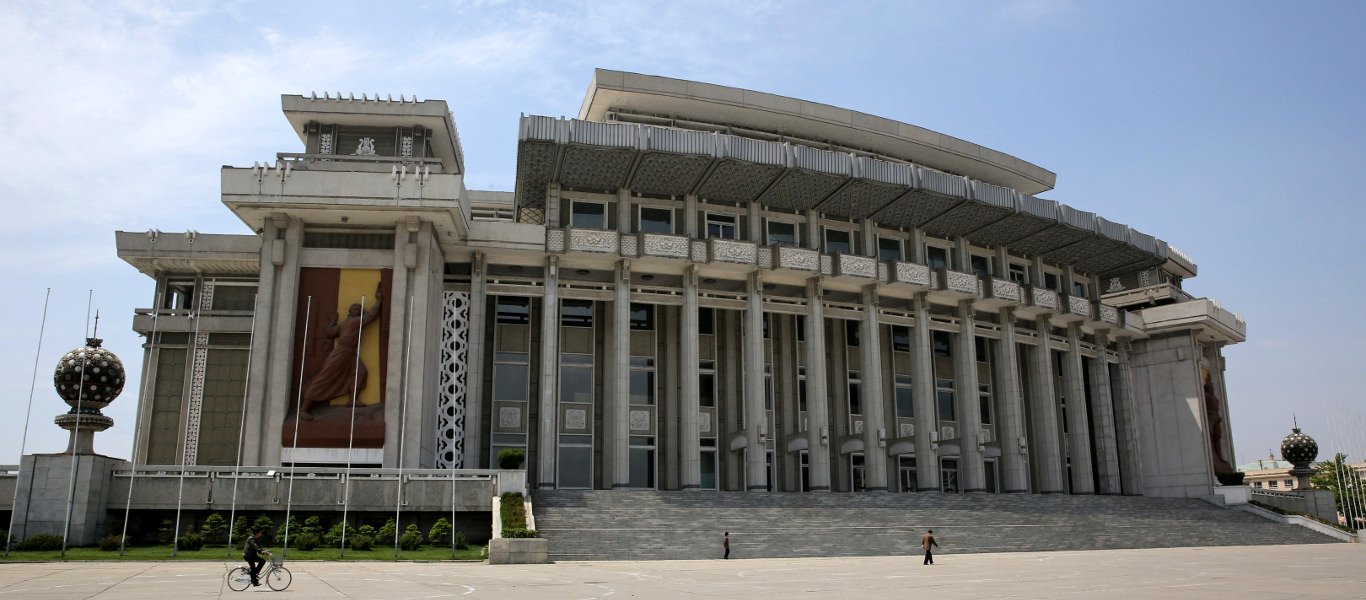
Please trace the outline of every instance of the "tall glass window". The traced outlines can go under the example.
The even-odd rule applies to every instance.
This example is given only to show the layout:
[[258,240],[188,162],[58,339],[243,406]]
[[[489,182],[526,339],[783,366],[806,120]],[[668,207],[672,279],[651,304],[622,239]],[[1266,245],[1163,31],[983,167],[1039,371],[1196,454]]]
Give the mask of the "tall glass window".
[[992,395],[990,383],[979,383],[979,406],[981,423],[985,425],[989,425],[993,423],[992,406]]
[[494,358],[493,383],[493,400],[498,401],[508,401],[523,402],[528,401],[529,369],[529,362],[527,353],[497,352]]
[[914,412],[912,377],[908,375],[895,375],[895,396],[897,411],[897,416],[903,418],[914,418]]
[[970,265],[973,272],[979,277],[990,277],[992,274],[989,258],[979,255],[971,255],[970,260]]
[[644,233],[673,234],[673,213],[671,209],[641,206],[639,213],[639,232]]
[[958,469],[958,460],[945,458],[940,460],[941,480],[941,488],[943,492],[959,492]]
[[497,296],[496,319],[497,324],[513,324],[522,325],[530,323],[530,298],[521,297]]
[[629,309],[630,329],[635,330],[654,331],[654,305],[641,303],[632,303]]
[[561,302],[561,326],[566,327],[576,327],[589,328],[593,327],[593,302],[589,300],[580,300],[566,299]]
[[797,390],[798,402],[798,409],[801,413],[807,411],[807,404],[806,375],[806,368],[803,366],[798,366],[798,386]]
[[699,405],[702,407],[716,407],[716,399],[715,361],[704,360],[699,362]]
[[1009,263],[1009,280],[1018,284],[1027,284],[1029,283],[1027,266],[1019,263]]
[[954,380],[947,378],[936,378],[936,395],[938,415],[939,420],[946,421],[956,421],[956,406],[954,388]]
[[632,357],[629,378],[629,399],[631,405],[654,405],[656,396],[655,375],[655,366],[653,358],[639,357]]
[[560,402],[568,402],[589,403],[593,402],[593,356],[589,354],[567,354],[561,354],[560,381],[560,389],[559,398]]
[[902,492],[917,492],[916,460],[914,456],[908,455],[898,455],[898,469],[900,488]]
[[863,415],[861,391],[861,379],[858,371],[850,371],[848,375],[849,379],[848,386],[848,396],[849,414],[854,415]]

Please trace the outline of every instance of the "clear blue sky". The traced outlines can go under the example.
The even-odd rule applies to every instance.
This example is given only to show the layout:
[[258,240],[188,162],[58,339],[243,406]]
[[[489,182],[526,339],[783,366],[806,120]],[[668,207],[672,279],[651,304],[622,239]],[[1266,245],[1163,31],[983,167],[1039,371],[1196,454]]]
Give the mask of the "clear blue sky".
[[95,439],[101,453],[129,457],[141,339],[130,331],[132,309],[152,304],[152,281],[115,257],[114,229],[247,233],[219,199],[218,166],[252,164],[301,147],[279,110],[279,94],[318,91],[415,95],[448,100],[463,138],[471,189],[512,189],[518,114],[575,115],[595,66],[742,87],[840,106],[912,123],[1018,156],[1058,173],[1056,190],[1042,194],[1160,237],[1194,257],[1201,271],[1186,289],[1218,300],[1247,319],[1249,341],[1226,349],[1231,416],[1239,463],[1262,457],[1288,432],[1292,416],[1329,451],[1363,455],[1366,261],[1361,176],[1366,170],[1366,4],[1358,2],[1076,2],[1049,0],[856,3],[808,2],[262,2],[0,2],[0,274],[8,304],[0,315],[0,399],[9,418],[0,423],[0,463],[17,463],[46,287],[52,290],[27,452],[60,452],[66,437],[51,421],[66,408],[51,389],[51,373],[62,351],[81,345],[89,289],[101,314],[100,333],[135,373],[129,388],[107,412],[118,425]]

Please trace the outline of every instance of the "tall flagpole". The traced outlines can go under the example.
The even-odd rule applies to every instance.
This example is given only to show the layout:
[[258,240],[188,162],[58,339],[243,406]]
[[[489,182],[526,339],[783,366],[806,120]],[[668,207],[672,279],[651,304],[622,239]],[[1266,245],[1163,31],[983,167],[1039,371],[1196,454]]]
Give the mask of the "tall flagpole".
[[[71,469],[61,555],[64,559],[68,543],[74,500],[74,490],[77,466],[76,451],[79,442],[80,434],[81,407],[85,385],[84,376],[88,359],[83,357],[82,359],[76,408],[76,419],[70,443],[71,457]],[[85,330],[86,338],[90,337],[90,316],[93,299],[93,290],[88,290],[87,312]]]
[[[259,293],[254,295],[252,317],[252,324],[249,336],[248,355],[248,367],[246,373],[239,425],[239,436],[236,460],[234,472],[230,517],[228,522],[227,545],[228,556],[231,556],[233,549],[233,529],[232,525],[235,518],[236,503],[242,458],[245,427],[245,421],[251,376],[250,359],[251,351],[254,346],[254,336],[257,312],[259,305]],[[288,526],[286,521],[286,531]]]
[[404,343],[405,356],[404,361],[404,369],[403,396],[401,408],[399,443],[398,478],[396,500],[394,557],[398,558],[398,543],[401,518],[401,511],[403,492],[403,486],[404,442],[406,430],[406,412],[409,399],[412,334],[414,296],[409,295],[408,309],[405,314],[408,320]]
[[[297,455],[300,419],[303,408],[302,401],[304,372],[305,372],[309,330],[311,322],[311,295],[307,297],[304,334],[300,350],[298,389],[296,395],[296,416],[292,447],[295,455]],[[292,456],[290,462],[289,481],[287,493],[285,527],[285,533],[282,550],[282,556],[287,556],[289,537],[289,519],[292,509],[292,493],[297,456]]]
[[[46,291],[37,348],[36,352],[28,402],[21,441],[21,458],[26,448],[26,441],[31,412],[33,398],[36,387],[36,379],[39,363],[51,290],[50,286]],[[13,528],[15,511],[11,510],[9,525],[6,531],[5,556],[9,556],[13,537]],[[16,483],[11,506],[17,506],[18,487]]]
[[[178,554],[178,544],[182,512],[183,496],[185,473],[187,466],[189,446],[188,441],[188,430],[182,436],[182,458],[180,466],[176,514],[173,536],[172,558]],[[191,341],[191,365],[193,365],[195,356],[198,352],[198,337],[201,318],[200,311],[197,307],[192,316],[195,322],[194,332]],[[193,385],[188,393],[193,394]],[[207,348],[204,349],[207,355]]]
[[349,508],[349,484],[354,438],[354,430],[356,406],[358,399],[359,371],[361,363],[360,357],[365,321],[365,297],[361,296],[360,310],[353,370],[353,378],[352,397],[350,409],[350,427],[348,437],[348,447],[343,494],[343,518],[341,532],[341,543],[340,552],[341,556],[345,557],[346,532],[348,525],[347,517]]
[[148,383],[153,377],[148,376],[155,372],[155,361],[159,359],[159,342],[157,335],[158,320],[161,303],[161,294],[157,293],[154,298],[154,307],[152,313],[152,326],[148,341],[151,350],[148,354],[148,362],[153,364],[144,364],[141,390],[139,396],[139,402],[146,397],[148,401],[146,410],[139,413],[139,423],[135,427],[133,439],[132,464],[120,539],[120,556],[125,555],[128,522],[131,512],[131,499],[136,478],[136,474],[139,443],[138,434],[148,432],[141,425],[142,412],[145,412],[149,422],[152,411],[153,399],[147,398]]

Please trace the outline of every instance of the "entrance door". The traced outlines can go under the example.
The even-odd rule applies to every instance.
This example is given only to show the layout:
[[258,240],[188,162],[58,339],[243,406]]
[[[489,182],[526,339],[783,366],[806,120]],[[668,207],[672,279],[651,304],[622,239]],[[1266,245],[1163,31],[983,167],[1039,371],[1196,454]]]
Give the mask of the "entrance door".
[[866,491],[865,476],[865,456],[861,453],[851,453],[850,459],[851,491],[858,492]]

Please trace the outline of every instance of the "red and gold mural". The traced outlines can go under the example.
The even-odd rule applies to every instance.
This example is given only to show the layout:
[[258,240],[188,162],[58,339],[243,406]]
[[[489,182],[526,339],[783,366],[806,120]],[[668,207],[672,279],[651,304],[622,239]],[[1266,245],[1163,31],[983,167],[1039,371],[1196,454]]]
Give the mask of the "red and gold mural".
[[382,448],[384,443],[384,395],[387,373],[390,311],[389,292],[392,286],[392,269],[301,268],[295,337],[296,352],[293,368],[291,403],[282,431],[282,445],[294,447],[297,422],[297,447],[354,448]]

